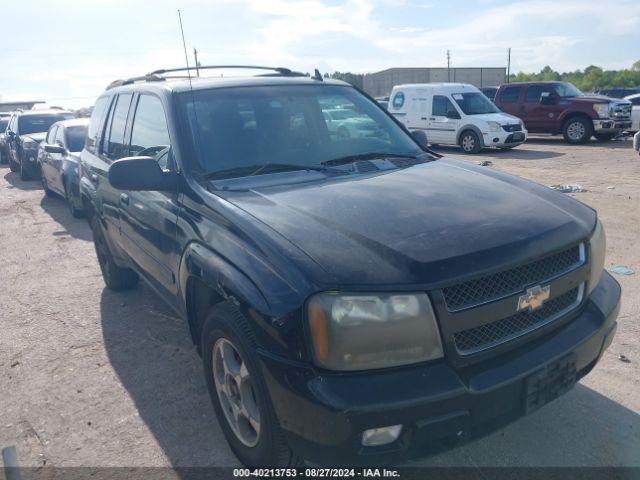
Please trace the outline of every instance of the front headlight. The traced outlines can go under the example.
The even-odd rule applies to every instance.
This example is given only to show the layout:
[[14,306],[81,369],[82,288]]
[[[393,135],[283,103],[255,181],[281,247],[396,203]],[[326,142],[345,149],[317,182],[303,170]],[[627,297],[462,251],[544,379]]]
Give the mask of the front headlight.
[[487,124],[489,126],[489,130],[493,132],[499,131],[501,128],[501,127],[500,123],[493,121],[488,121]]
[[606,246],[606,239],[604,229],[599,219],[593,233],[589,241],[590,274],[588,289],[589,294],[595,288],[600,280],[604,269]]
[[308,328],[312,342],[314,360],[317,365],[332,370],[360,370],[390,367],[415,363],[440,358],[444,355],[435,316],[429,298],[425,293],[353,294],[321,293],[312,297],[308,304]]
[[599,118],[608,118],[610,109],[609,107],[609,103],[606,103],[602,104],[597,104],[593,105],[593,109],[597,114]]
[[22,144],[22,148],[25,150],[37,150],[39,144],[36,142],[32,140],[24,140]]

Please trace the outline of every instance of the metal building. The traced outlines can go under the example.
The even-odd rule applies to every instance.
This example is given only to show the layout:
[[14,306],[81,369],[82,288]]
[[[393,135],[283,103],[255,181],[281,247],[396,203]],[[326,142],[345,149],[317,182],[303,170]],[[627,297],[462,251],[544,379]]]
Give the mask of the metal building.
[[366,92],[375,97],[388,96],[395,85],[410,83],[422,83],[445,82],[467,83],[479,87],[498,86],[505,82],[506,76],[506,67],[492,67],[438,68],[418,67],[416,68],[392,68],[378,72],[365,75],[363,85]]

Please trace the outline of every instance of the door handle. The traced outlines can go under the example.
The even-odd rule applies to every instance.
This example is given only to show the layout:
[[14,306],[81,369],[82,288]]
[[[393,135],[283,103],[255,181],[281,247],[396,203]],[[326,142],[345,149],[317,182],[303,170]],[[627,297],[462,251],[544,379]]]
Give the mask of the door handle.
[[122,193],[120,196],[120,201],[122,204],[129,205],[130,201],[130,200],[129,196],[125,193]]
[[435,117],[430,117],[429,120],[435,120]]
[[421,117],[421,120],[427,120],[427,117]]

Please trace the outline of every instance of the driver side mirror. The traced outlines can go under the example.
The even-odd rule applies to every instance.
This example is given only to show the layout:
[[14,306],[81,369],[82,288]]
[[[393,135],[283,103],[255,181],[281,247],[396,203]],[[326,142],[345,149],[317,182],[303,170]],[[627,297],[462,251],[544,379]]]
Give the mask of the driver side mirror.
[[551,92],[542,92],[540,96],[540,103],[544,105],[548,105],[555,104],[557,99],[556,96],[551,94]]
[[162,170],[158,163],[153,157],[145,156],[139,156],[137,157],[126,157],[118,160],[112,163],[108,171],[108,179],[110,183],[114,188],[122,190],[143,191],[164,191],[173,189],[177,185],[176,180],[176,175],[172,172],[166,172]]
[[448,110],[446,116],[449,119],[459,119],[461,118],[460,114],[457,111],[453,110]]
[[65,148],[59,145],[48,144],[44,146],[44,150],[48,153],[57,154],[61,154],[65,153]]

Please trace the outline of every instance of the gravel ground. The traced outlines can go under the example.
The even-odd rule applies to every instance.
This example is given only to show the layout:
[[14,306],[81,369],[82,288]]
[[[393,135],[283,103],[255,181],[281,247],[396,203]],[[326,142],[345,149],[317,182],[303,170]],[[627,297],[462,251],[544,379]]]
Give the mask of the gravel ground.
[[[218,426],[206,391],[200,361],[190,341],[185,323],[174,315],[153,292],[142,285],[127,293],[112,293],[103,286],[87,222],[73,219],[61,199],[45,197],[37,182],[23,182],[3,164],[0,171],[0,448],[15,445],[22,466],[188,466],[237,465]],[[573,196],[597,209],[607,230],[607,262],[626,264],[638,271],[637,275],[616,277],[623,287],[623,302],[616,339],[597,367],[571,392],[528,417],[478,441],[415,463],[436,466],[640,466],[640,358],[638,318],[640,307],[640,158],[631,150],[629,141],[567,147],[560,139],[540,137],[512,151],[488,152],[478,156],[461,156],[459,150],[439,148],[440,152],[474,162],[490,159],[492,166],[545,184],[578,183],[589,191]],[[618,359],[620,354],[627,356],[629,364]]]

